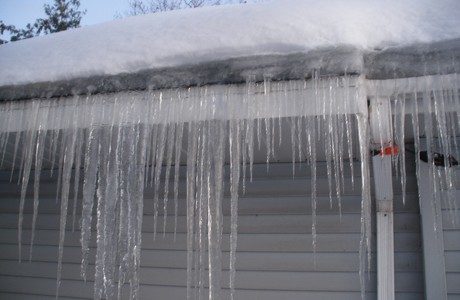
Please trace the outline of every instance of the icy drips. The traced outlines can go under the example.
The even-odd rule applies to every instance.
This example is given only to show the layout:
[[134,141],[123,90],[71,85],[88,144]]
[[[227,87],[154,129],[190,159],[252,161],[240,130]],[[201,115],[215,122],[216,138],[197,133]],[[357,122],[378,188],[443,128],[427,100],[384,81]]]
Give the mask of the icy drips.
[[[34,100],[29,108],[30,108],[30,114],[27,120],[29,128],[25,134],[25,138],[23,150],[22,160],[24,164],[21,169],[22,171],[21,192],[19,208],[18,234],[19,254],[19,261],[21,261],[22,250],[21,252],[22,236],[23,214],[24,208],[26,195],[32,163],[34,155],[33,151],[36,141],[36,135],[37,131],[33,128],[35,128],[38,116],[40,101]],[[17,149],[17,143],[18,139],[16,139],[15,145],[15,149]],[[14,163],[15,158],[13,158]]]
[[[350,77],[320,78],[315,74],[312,81],[271,82],[266,78],[264,83],[249,82],[241,86],[194,88],[176,91],[122,93],[116,96],[103,95],[54,100],[39,100],[9,104],[1,110],[9,116],[1,121],[0,147],[5,148],[8,132],[21,131],[15,136],[14,147],[24,144],[23,151],[12,163],[21,167],[22,188],[21,207],[23,207],[31,170],[35,167],[35,182],[39,181],[39,175],[44,153],[42,147],[49,151],[51,167],[56,164],[59,171],[59,198],[61,209],[59,252],[59,271],[62,266],[62,255],[71,187],[78,194],[79,165],[83,165],[81,235],[82,257],[81,276],[86,279],[90,256],[91,225],[94,217],[97,234],[94,298],[126,298],[125,283],[129,284],[129,299],[138,299],[144,183],[150,184],[154,191],[153,203],[145,203],[154,209],[154,232],[162,229],[173,218],[167,218],[167,210],[174,198],[174,229],[176,233],[181,164],[186,164],[187,264],[187,299],[221,298],[223,218],[222,211],[223,192],[228,188],[230,192],[230,296],[235,299],[238,203],[240,193],[245,191],[245,182],[252,179],[252,167],[255,162],[267,164],[284,149],[291,152],[294,173],[299,162],[309,164],[311,180],[305,187],[311,189],[313,253],[317,244],[316,212],[317,202],[317,160],[326,162],[330,205],[341,208],[341,195],[345,189],[344,176],[349,170],[353,179],[353,160],[360,159],[362,200],[361,209],[360,278],[363,297],[365,292],[365,273],[370,264],[371,212],[369,166],[369,136],[365,97],[356,91],[357,81]],[[446,88],[453,84],[450,78],[423,84],[433,86],[426,92],[393,93],[393,131],[395,144],[407,140],[404,125],[409,112],[414,120],[421,114],[427,121],[422,129],[415,120],[413,126],[429,137],[428,146],[444,149],[457,147],[457,141],[452,133],[459,128],[458,119],[459,105],[458,90]],[[453,186],[451,171],[433,168],[433,173],[443,178],[443,187],[448,190]],[[400,168],[401,183],[405,185],[405,156],[401,154],[396,165]],[[224,166],[230,162],[230,187],[225,186]],[[429,112],[421,111],[417,104],[424,107],[431,103]],[[21,120],[21,127],[15,127],[11,120]],[[417,150],[422,142],[415,138]],[[74,194],[74,208],[79,196]],[[442,137],[438,144],[433,137]],[[158,218],[162,212],[164,224]],[[173,192],[170,182],[173,175]]]
[[236,268],[235,270],[236,260],[237,234],[238,206],[240,176],[241,152],[241,139],[241,134],[244,133],[244,127],[242,128],[243,123],[239,120],[233,120],[235,121],[230,121],[229,136],[230,167],[230,173],[231,215],[230,247],[230,264],[229,268],[230,272],[230,280],[229,284],[230,288],[230,296],[231,300],[234,300]]
[[[459,150],[458,138],[460,131],[460,100],[459,95],[460,79],[457,74],[430,76],[415,78],[398,79],[376,82],[368,92],[374,95],[386,97],[391,104],[391,109],[393,117],[392,136],[392,141],[399,150],[398,155],[394,155],[394,164],[397,174],[400,178],[404,204],[406,199],[407,179],[407,155],[415,156],[416,174],[420,183],[420,176],[428,176],[433,195],[431,204],[435,219],[441,218],[436,212],[441,205],[445,198],[447,209],[450,215],[450,221],[455,229],[458,225],[458,215],[457,202],[454,195],[455,187],[455,170],[460,155]],[[429,163],[427,175],[420,175],[420,164]],[[413,148],[405,144],[409,141],[413,143]]]
[[361,235],[359,253],[360,266],[359,271],[361,291],[361,299],[365,299],[365,281],[366,265],[370,271],[371,249],[371,190],[369,160],[369,151],[368,147],[369,143],[368,120],[363,116],[358,116],[357,120],[359,131],[360,158],[361,162],[361,178],[362,182],[361,187],[362,191],[361,210]]
[[[45,146],[46,128],[44,128],[44,124],[39,123],[38,134],[36,144],[35,160],[34,179],[34,195],[33,208],[32,231],[30,245],[29,260],[32,261],[33,248],[35,237],[35,228],[38,214],[39,198],[40,175],[41,175],[43,159]],[[44,119],[47,119],[47,111],[45,111]]]

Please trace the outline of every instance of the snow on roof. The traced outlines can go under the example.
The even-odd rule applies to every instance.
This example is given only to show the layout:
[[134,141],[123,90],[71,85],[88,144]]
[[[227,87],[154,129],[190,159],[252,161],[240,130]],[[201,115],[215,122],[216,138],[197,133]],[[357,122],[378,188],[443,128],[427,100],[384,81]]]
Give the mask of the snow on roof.
[[17,85],[137,72],[143,70],[190,65],[239,57],[270,54],[289,54],[309,51],[323,47],[332,47],[347,45],[364,50],[380,49],[392,46],[402,46],[420,42],[433,42],[460,37],[460,0],[346,0],[275,0],[271,2],[230,6],[226,5],[137,16],[7,44],[0,46],[0,86]]

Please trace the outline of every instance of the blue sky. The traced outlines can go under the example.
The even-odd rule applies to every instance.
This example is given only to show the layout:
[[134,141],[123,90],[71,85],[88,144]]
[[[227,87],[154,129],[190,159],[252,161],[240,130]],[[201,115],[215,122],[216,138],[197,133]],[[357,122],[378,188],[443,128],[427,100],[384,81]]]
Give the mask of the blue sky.
[[[13,25],[20,29],[21,28],[25,28],[28,23],[32,23],[38,18],[42,18],[46,17],[44,11],[44,3],[52,4],[54,0],[0,0],[0,18],[6,25]],[[114,20],[116,15],[122,15],[129,10],[129,0],[80,0],[82,10],[86,9],[87,11],[83,17],[81,22],[81,26],[87,26]],[[0,36],[1,39],[9,40],[9,35],[6,31],[5,34]],[[226,0],[227,3],[238,3],[240,0]],[[246,2],[263,2],[268,0],[249,0]]]
[[[43,6],[46,2],[52,4],[53,0],[0,0],[0,19],[4,21],[5,24],[11,24],[21,28],[25,27],[27,23],[33,23],[37,18],[46,16],[44,14]],[[123,14],[122,13],[128,10],[128,0],[81,0],[81,8],[88,10],[82,21],[82,26],[91,25],[112,20],[117,13]]]

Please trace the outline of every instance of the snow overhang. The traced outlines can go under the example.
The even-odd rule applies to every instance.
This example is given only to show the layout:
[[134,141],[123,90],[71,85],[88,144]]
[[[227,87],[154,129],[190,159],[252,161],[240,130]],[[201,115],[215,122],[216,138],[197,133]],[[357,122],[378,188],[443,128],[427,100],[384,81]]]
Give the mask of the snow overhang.
[[237,84],[251,82],[262,82],[267,79],[274,81],[302,80],[318,76],[358,75],[362,73],[363,67],[362,51],[353,46],[338,46],[334,47],[326,47],[303,53],[296,53],[284,55],[257,55],[219,60],[197,64],[188,64],[176,67],[156,68],[144,70],[138,72],[113,75],[92,76],[65,80],[33,83],[29,84],[0,86],[0,101],[61,97],[76,95],[115,93],[125,91],[159,90],[224,84]]
[[389,47],[380,51],[375,51],[369,52],[364,55],[364,65],[366,78],[372,80],[379,80],[416,77],[432,75],[451,74],[460,72],[460,38],[428,43],[415,43],[407,46]]
[[10,85],[0,86],[0,101],[61,97],[76,95],[115,93],[125,91],[160,90],[222,84],[237,84],[249,82],[262,82],[267,79],[274,81],[307,80],[315,76],[325,77],[330,76],[353,75],[361,75],[370,80],[382,80],[456,73],[460,73],[460,38],[443,41],[428,43],[418,43],[407,46],[391,47],[382,50],[368,51],[363,51],[355,47],[347,45],[320,48],[304,53],[269,55],[257,55],[219,60],[197,64],[188,64],[176,67],[154,68],[131,73],[125,73],[114,75],[102,75],[63,80],[16,85]]
[[101,94],[132,90],[153,90],[222,84],[237,84],[251,81],[260,82],[268,78],[274,81],[302,80],[317,76],[338,76],[346,74],[360,75],[373,80],[455,73],[459,72],[460,32],[460,6],[457,0],[434,1],[430,0],[376,1],[355,0],[345,3],[338,0],[319,1],[313,0],[276,0],[263,3],[227,6],[218,6],[138,16],[21,41],[0,46],[0,101],[68,96],[78,94]]

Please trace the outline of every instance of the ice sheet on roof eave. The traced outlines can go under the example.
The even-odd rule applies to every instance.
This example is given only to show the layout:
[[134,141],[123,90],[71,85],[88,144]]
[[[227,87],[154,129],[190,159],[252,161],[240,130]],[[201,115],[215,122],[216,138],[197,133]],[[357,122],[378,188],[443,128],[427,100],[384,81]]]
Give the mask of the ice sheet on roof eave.
[[261,82],[268,78],[275,81],[305,79],[315,76],[333,75],[334,76],[346,74],[353,75],[361,74],[363,69],[362,51],[351,46],[341,46],[313,50],[306,53],[298,53],[282,55],[259,55],[235,58],[198,64],[183,65],[176,67],[147,69],[132,73],[125,73],[114,75],[91,76],[66,80],[33,83],[29,84],[8,86],[0,86],[0,100],[13,100],[67,96],[78,94],[112,93],[129,90],[152,90],[221,84],[237,84],[249,81]]
[[[460,37],[460,2],[456,0],[411,0],[401,1],[395,0],[379,1],[357,0],[344,1],[336,0],[321,1],[305,0],[280,0],[266,3],[210,7],[133,17],[0,46],[0,86],[65,80],[137,72],[143,70],[183,66],[224,60],[238,57],[259,56],[270,54],[289,54],[345,45],[366,50],[392,45],[406,45],[418,42],[430,42]],[[340,63],[347,64],[346,59]]]

